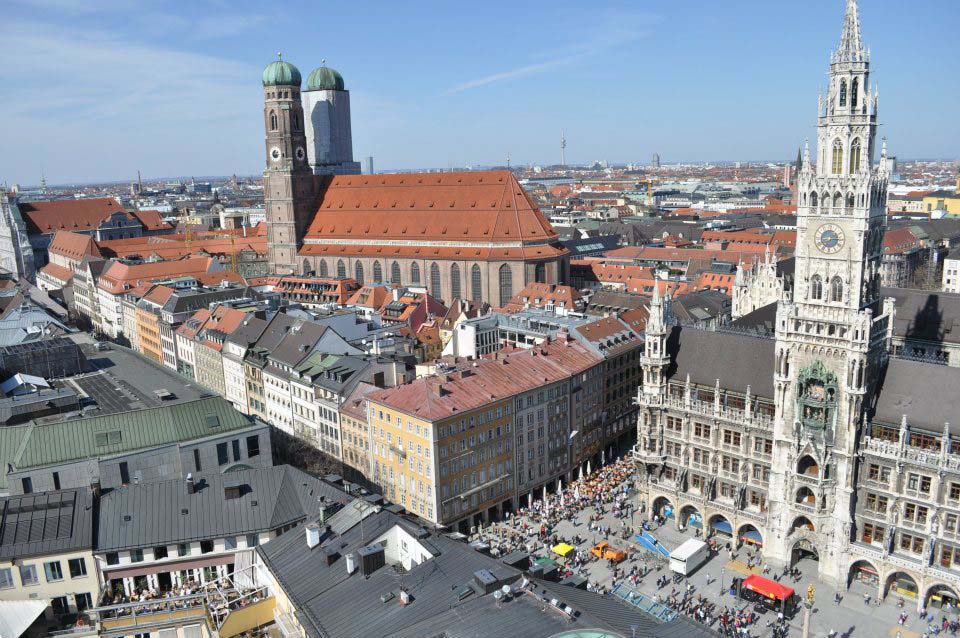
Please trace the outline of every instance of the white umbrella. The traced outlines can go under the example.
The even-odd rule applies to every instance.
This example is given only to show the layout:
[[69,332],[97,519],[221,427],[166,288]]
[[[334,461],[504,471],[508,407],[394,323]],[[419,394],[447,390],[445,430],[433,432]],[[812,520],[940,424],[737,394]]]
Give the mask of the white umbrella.
[[578,481],[582,481],[584,476],[583,465],[581,464],[579,468],[579,472]]
[[579,501],[580,497],[579,485],[577,485],[574,490],[574,498]]
[[588,459],[587,464],[586,474],[589,476],[591,473],[591,463]]
[[543,489],[543,497],[542,497],[545,504],[548,502],[548,497],[546,484],[544,484]]
[[528,509],[532,509],[533,501],[532,492],[528,493],[528,502],[527,507]]
[[562,480],[558,478],[557,494],[562,498],[563,487],[562,486]]
[[605,456],[605,450],[602,450],[601,457],[601,463],[602,465],[606,463]]

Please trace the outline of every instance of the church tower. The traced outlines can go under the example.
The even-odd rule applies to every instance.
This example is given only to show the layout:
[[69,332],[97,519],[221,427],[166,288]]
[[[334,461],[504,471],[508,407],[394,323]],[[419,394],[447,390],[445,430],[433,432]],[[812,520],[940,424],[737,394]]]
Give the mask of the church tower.
[[801,556],[817,557],[822,579],[839,583],[846,575],[839,572],[850,540],[853,521],[857,440],[885,354],[884,341],[892,307],[880,300],[880,269],[886,214],[887,172],[884,147],[879,165],[874,165],[878,98],[869,81],[869,54],[862,45],[857,0],[848,0],[839,45],[831,57],[828,92],[819,102],[817,151],[814,161],[806,147],[796,188],[797,214],[796,268],[792,300],[779,304],[776,321],[775,395],[776,405],[774,460],[770,485],[770,527],[782,533],[763,547],[772,562],[790,564]]
[[289,62],[279,59],[267,66],[263,73],[266,164],[263,182],[266,211],[269,272],[276,274],[292,274],[298,272],[297,251],[314,209],[314,179],[307,160],[304,118],[300,95],[301,77],[299,70]]
[[353,158],[350,95],[346,89],[342,74],[323,64],[308,75],[306,90],[303,94],[303,106],[306,116],[307,154],[313,174],[322,175],[361,174],[360,162],[354,162]]

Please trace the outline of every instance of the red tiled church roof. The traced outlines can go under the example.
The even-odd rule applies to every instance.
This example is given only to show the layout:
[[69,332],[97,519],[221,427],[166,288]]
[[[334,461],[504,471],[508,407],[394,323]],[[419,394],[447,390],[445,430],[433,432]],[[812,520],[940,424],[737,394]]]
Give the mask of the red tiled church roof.
[[305,235],[305,254],[317,254],[316,246],[309,246],[311,240],[329,240],[361,238],[372,244],[379,240],[469,242],[540,242],[558,239],[556,233],[510,171],[467,172],[337,176],[327,179],[317,211]]

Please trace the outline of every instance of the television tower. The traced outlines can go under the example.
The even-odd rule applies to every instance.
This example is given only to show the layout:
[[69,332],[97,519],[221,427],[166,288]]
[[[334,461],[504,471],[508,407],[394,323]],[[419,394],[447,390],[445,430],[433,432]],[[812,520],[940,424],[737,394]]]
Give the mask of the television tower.
[[565,152],[566,144],[565,135],[563,131],[561,131],[560,147],[561,153],[561,166],[565,166]]

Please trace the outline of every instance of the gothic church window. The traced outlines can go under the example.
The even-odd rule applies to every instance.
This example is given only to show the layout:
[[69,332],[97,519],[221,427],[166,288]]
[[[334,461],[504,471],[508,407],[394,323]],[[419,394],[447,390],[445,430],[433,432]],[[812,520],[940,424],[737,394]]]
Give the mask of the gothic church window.
[[382,268],[379,262],[375,262],[373,266],[373,278],[374,282],[382,282],[383,278]]
[[513,296],[512,287],[512,271],[509,265],[503,264],[499,270],[499,284],[500,288],[499,301],[499,305],[502,307],[507,305],[507,304]]
[[815,275],[811,278],[810,291],[810,295],[811,299],[818,300],[822,298],[822,281],[820,275]]
[[847,98],[847,87],[846,80],[841,80],[840,84],[839,97],[839,106],[843,107],[846,106]]
[[478,264],[473,264],[471,271],[471,297],[474,302],[480,303],[482,300],[482,287],[481,270]]
[[841,141],[837,139],[833,142],[832,153],[832,174],[840,174],[843,169],[843,150]]
[[458,264],[455,263],[451,265],[451,299],[461,299],[461,289],[460,270]]
[[851,108],[856,109],[858,105],[859,81],[855,78],[853,81],[851,89]]
[[400,285],[401,281],[401,272],[399,264],[395,260],[391,267],[391,283],[398,285]]
[[538,263],[535,267],[535,281],[538,283],[546,283],[545,266],[543,263]]
[[839,276],[835,276],[831,282],[831,301],[836,302],[841,302],[843,295],[843,285],[842,280]]
[[811,193],[810,198],[810,204],[812,208],[817,208],[818,204],[818,195],[815,191]]
[[861,144],[859,139],[854,139],[851,145],[849,168],[849,173],[855,173],[859,170],[861,155]]
[[430,293],[433,297],[438,299],[442,298],[441,290],[440,271],[437,263],[433,262],[430,267]]
[[329,273],[328,272],[328,268],[327,264],[325,260],[321,260],[319,266],[320,277],[327,277]]
[[364,271],[362,263],[358,260],[355,265],[355,278],[358,283],[362,285],[364,284]]
[[411,266],[411,282],[415,284],[419,284],[421,280],[420,279],[420,267],[415,261]]
[[337,278],[346,278],[346,269],[343,259],[337,261]]
[[269,115],[270,121],[270,130],[275,131],[278,129],[278,121],[276,113],[272,110]]

